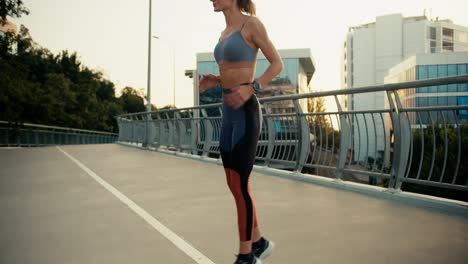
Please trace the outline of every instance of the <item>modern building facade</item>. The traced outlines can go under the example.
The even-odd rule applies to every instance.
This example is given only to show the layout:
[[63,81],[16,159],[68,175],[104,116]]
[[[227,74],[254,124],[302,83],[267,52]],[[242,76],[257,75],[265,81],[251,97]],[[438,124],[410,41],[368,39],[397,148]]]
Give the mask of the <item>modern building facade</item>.
[[[451,76],[468,74],[468,52],[452,52],[454,53],[417,54],[408,58],[404,61],[390,69],[389,73],[385,78],[385,83],[394,83],[411,81]],[[440,85],[439,86],[425,87],[403,91],[400,95],[403,107],[422,107],[445,106],[468,105],[468,82],[462,84]],[[432,123],[427,112],[421,112],[418,118],[413,112],[409,114],[411,124],[416,125],[421,124],[426,125]],[[468,111],[464,110],[460,110],[457,114],[459,122],[468,121]],[[449,114],[446,118],[453,123],[454,116]],[[437,116],[440,113],[432,113]]]
[[[404,18],[401,14],[394,14],[377,17],[375,22],[355,27],[351,27],[344,43],[342,66],[342,88],[348,88],[378,85],[383,84],[389,69],[411,56],[421,53],[444,53],[468,51],[468,27],[454,24],[449,20],[430,20],[425,16]],[[348,109],[359,109],[361,105],[360,99],[353,101],[348,101]],[[377,95],[372,102],[377,106],[383,106],[383,98]]]
[[[439,53],[444,55],[454,52],[461,52],[468,51],[468,27],[457,25],[449,20],[430,19],[426,16],[404,17],[400,14],[392,14],[377,17],[375,22],[349,28],[343,48],[342,56],[341,83],[342,88],[347,89],[378,85],[382,85],[391,68],[412,56],[416,54],[424,54]],[[386,100],[383,92],[349,96],[342,98],[342,104],[344,108],[349,110],[378,109],[384,109]],[[369,133],[370,149],[374,149],[374,134],[379,138],[383,137],[382,130],[374,131],[370,128]],[[356,120],[352,120],[353,133],[358,134]],[[354,159],[363,160],[368,157],[360,156],[355,153]],[[384,149],[384,143],[378,143],[377,149]],[[353,145],[360,144],[358,138],[354,137]],[[377,121],[376,127],[383,126]]]
[[[278,51],[284,63],[284,68],[280,74],[265,87],[262,90],[259,96],[260,98],[265,97],[280,95],[301,94],[310,92],[310,83],[316,68],[310,49],[285,49]],[[208,53],[197,53],[197,70],[186,70],[186,76],[192,77],[197,76],[194,80],[194,105],[200,105],[218,103],[222,101],[222,93],[221,88],[214,88],[202,94],[199,93],[198,82],[203,74],[209,74],[219,75],[219,69],[212,52]],[[263,54],[259,51],[257,62],[255,77],[256,79],[266,70],[269,65],[268,61]],[[307,111],[307,101],[303,99],[300,103],[303,111]],[[277,110],[281,108],[286,109],[292,106],[276,106]]]

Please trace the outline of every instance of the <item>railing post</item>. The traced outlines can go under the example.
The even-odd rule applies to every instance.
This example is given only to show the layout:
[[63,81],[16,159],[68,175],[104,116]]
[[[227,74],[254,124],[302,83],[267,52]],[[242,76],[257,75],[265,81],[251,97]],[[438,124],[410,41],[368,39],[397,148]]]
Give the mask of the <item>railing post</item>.
[[[409,125],[408,120],[405,114],[401,113],[399,109],[403,108],[399,99],[398,92],[393,92],[387,91],[386,93],[390,107],[391,113],[390,115],[393,128],[394,136],[394,141],[393,162],[391,170],[391,176],[389,184],[389,188],[398,190],[401,188],[402,180],[404,177],[408,161],[410,147],[411,141],[410,143],[411,131]],[[395,102],[392,97],[391,92],[395,97]]]
[[6,136],[5,140],[6,138],[5,144],[8,146],[10,146],[10,124],[8,124],[6,128]]
[[119,141],[121,141],[122,137],[123,132],[124,134],[123,129],[124,129],[121,123],[122,122],[120,117],[116,117],[116,119],[119,131],[118,138]]
[[135,141],[136,143],[135,136],[135,125],[136,127],[135,117],[133,116],[130,117],[131,122],[130,125],[132,132],[130,136],[130,142],[134,143]]
[[276,128],[274,122],[271,117],[267,116],[271,114],[271,112],[269,108],[268,103],[265,103],[264,106],[266,118],[266,122],[268,130],[268,137],[267,152],[265,158],[265,165],[268,167],[270,165],[273,154],[274,146],[276,135]]
[[[217,140],[218,138],[219,155],[218,159],[222,164],[221,147],[221,135],[223,119],[223,110],[222,106],[218,106],[218,111],[220,115],[220,122],[218,128],[218,133]],[[263,111],[261,109],[261,105],[259,105],[259,111]],[[263,122],[263,120],[260,120],[260,122]],[[262,131],[258,132],[261,133],[261,132]],[[261,128],[261,125],[260,126]]]
[[191,121],[191,153],[194,155],[198,155],[197,144],[197,136],[199,132],[199,125],[198,127],[199,121],[197,121],[199,117],[199,110],[197,109],[192,113],[190,113],[191,118],[190,123]]
[[51,135],[50,140],[50,142],[48,142],[48,145],[56,145],[56,141],[57,135],[54,128],[53,130],[52,128],[50,135]]
[[310,151],[310,132],[307,120],[299,103],[299,99],[294,99],[293,101],[295,109],[297,114],[298,128],[298,142],[297,147],[298,149],[297,154],[297,158],[296,171],[301,172],[304,165],[307,161],[308,156]]
[[147,125],[146,132],[146,140],[147,146],[148,148],[152,146],[153,146],[155,129],[153,120],[151,111],[147,114],[146,127]]
[[207,118],[209,117],[206,111],[206,109],[201,109],[201,113],[203,117],[203,122],[205,130],[205,140],[203,148],[203,156],[207,157],[211,148],[212,144],[213,132],[213,127],[209,119]]
[[158,113],[157,116],[159,127],[159,141],[157,145],[158,149],[161,145],[162,147],[165,143],[164,141],[165,131],[165,127],[162,119],[160,113]]
[[134,116],[133,125],[133,141],[136,143],[138,143],[139,139],[139,130],[138,132],[139,122],[140,124],[138,116]]
[[339,114],[340,120],[340,144],[339,155],[337,164],[336,179],[342,179],[344,173],[344,169],[346,162],[349,146],[350,148],[351,130],[350,125],[346,117],[346,115],[343,111],[337,95],[334,95],[335,100]]
[[38,134],[35,130],[34,135],[34,145],[37,145],[35,146],[39,145],[39,141]]
[[169,148],[175,145],[175,131],[176,133],[175,127],[175,123],[174,118],[171,118],[168,111],[167,113],[166,111],[166,116],[168,131],[168,142],[167,147]]
[[181,119],[181,116],[179,112],[175,112],[176,123],[179,125],[175,127],[179,129],[178,130],[179,138],[178,139],[176,152],[182,152],[183,146],[184,141],[185,143],[185,138],[187,130],[186,126],[185,125]]

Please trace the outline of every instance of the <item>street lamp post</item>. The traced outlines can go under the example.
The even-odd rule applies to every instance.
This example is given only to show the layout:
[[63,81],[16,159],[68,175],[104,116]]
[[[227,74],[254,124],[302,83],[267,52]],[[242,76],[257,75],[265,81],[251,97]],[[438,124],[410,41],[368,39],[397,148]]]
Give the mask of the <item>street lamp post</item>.
[[151,112],[151,42],[152,36],[151,32],[152,16],[152,0],[149,0],[149,21],[148,40],[148,64],[147,83],[147,112]]
[[146,132],[145,139],[143,145],[143,147],[149,147],[150,141],[150,123],[151,115],[150,113],[152,109],[151,108],[151,42],[152,14],[152,0],[149,0],[149,19],[148,40],[148,62],[147,83],[147,106],[146,108],[147,112],[145,126],[146,124]]

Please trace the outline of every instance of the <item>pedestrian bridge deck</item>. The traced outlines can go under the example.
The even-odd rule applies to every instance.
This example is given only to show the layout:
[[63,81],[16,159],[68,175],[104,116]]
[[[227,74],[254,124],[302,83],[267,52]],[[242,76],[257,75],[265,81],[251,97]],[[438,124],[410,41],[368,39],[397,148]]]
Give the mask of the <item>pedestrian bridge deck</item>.
[[[36,264],[89,263],[232,263],[238,246],[234,203],[226,185],[222,167],[214,164],[113,144],[34,148],[0,149],[0,263],[32,263]],[[251,184],[263,233],[276,242],[277,250],[265,263],[362,263],[468,263],[468,217],[409,205],[402,202],[276,177],[254,171]]]

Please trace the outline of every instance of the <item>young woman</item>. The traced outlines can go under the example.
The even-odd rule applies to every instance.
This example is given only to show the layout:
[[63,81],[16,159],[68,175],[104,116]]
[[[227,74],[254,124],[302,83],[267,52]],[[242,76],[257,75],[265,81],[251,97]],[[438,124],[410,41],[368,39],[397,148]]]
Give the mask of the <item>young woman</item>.
[[[250,0],[209,0],[213,3],[214,11],[223,13],[226,21],[226,26],[214,50],[214,54],[219,67],[220,75],[203,75],[199,85],[201,93],[218,85],[222,85],[223,95],[223,117],[220,141],[221,155],[228,185],[234,197],[237,209],[240,244],[239,251],[235,264],[261,264],[260,260],[269,256],[272,252],[274,244],[261,236],[258,224],[254,202],[250,193],[249,179],[254,163],[256,149],[262,121],[260,105],[255,94],[281,72],[283,65],[281,58],[269,38],[265,27],[255,15],[255,4]],[[256,65],[256,59],[259,48],[271,64],[259,78],[254,80]]]

